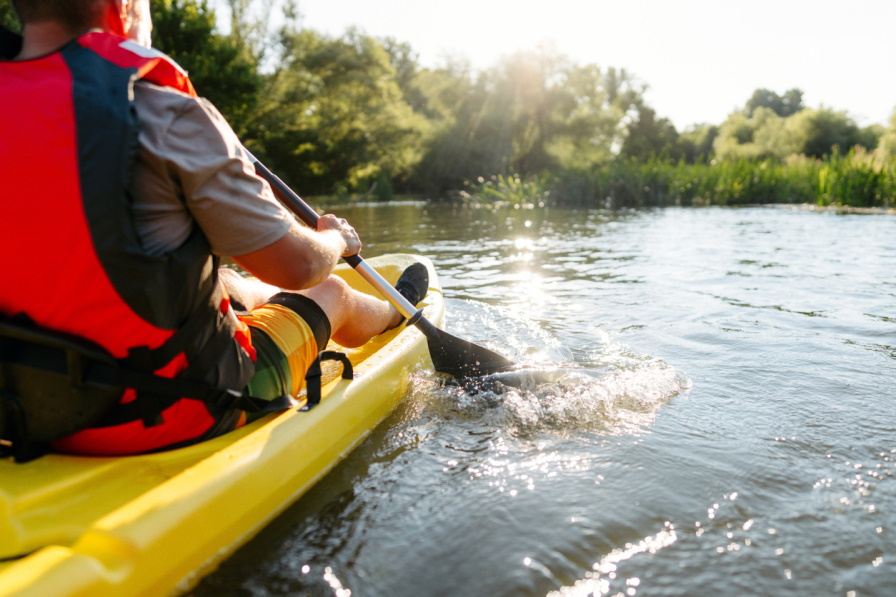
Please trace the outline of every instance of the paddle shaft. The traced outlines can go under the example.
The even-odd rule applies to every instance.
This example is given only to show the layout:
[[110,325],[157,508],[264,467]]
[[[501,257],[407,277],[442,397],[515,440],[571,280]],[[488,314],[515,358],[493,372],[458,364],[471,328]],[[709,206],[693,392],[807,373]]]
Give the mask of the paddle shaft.
[[[412,319],[418,310],[358,254],[342,258],[352,267],[394,307],[408,320]],[[270,184],[276,196],[307,225],[316,231],[320,216],[277,176],[259,161],[252,156],[256,172]]]
[[[514,369],[517,364],[490,350],[454,336],[437,328],[429,320],[422,316],[423,310],[415,307],[392,286],[372,267],[358,255],[342,258],[352,267],[397,310],[407,319],[407,325],[413,324],[426,338],[435,371],[461,379],[481,376]],[[310,227],[316,230],[320,216],[280,179],[249,153],[250,157],[259,176],[266,180],[279,200]]]

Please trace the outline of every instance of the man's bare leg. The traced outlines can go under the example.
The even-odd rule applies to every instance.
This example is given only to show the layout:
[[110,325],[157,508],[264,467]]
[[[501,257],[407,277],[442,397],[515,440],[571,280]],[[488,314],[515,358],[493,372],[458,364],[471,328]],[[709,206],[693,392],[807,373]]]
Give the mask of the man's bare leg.
[[351,348],[363,345],[369,340],[389,328],[397,326],[403,317],[388,303],[373,296],[352,289],[343,279],[336,276],[330,276],[326,281],[311,288],[297,293],[312,299],[326,314],[331,324],[333,340],[343,346]]
[[265,303],[273,296],[282,290],[253,278],[245,278],[233,269],[227,268],[219,268],[218,272],[220,280],[228,294],[235,303],[243,309],[250,311]]
[[[355,290],[337,276],[330,276],[326,281],[309,289],[300,291],[288,291],[311,298],[324,312],[330,321],[333,340],[343,346],[351,348],[363,345],[371,338],[381,333],[386,329],[397,326],[403,317],[388,303],[375,297]],[[218,271],[220,279],[232,300],[245,309],[250,311],[265,303],[273,296],[283,290],[274,286],[252,279],[243,278],[234,270],[222,268]]]

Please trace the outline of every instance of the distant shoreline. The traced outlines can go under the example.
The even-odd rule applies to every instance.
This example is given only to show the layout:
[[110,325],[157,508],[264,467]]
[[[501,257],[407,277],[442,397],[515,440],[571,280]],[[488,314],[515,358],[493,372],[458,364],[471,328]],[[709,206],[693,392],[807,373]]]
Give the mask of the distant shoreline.
[[896,208],[870,207],[842,206],[833,205],[827,206],[822,206],[804,203],[802,204],[762,204],[761,207],[766,207],[782,209],[789,209],[795,211],[809,211],[830,212],[846,214],[885,215],[896,215]]

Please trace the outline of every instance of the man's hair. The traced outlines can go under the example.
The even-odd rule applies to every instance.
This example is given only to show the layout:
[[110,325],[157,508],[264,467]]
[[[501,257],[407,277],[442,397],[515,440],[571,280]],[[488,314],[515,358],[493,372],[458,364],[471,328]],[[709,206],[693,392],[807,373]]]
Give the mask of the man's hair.
[[52,20],[61,22],[71,30],[78,31],[88,28],[94,21],[95,13],[102,8],[102,0],[11,0],[14,9],[24,24]]

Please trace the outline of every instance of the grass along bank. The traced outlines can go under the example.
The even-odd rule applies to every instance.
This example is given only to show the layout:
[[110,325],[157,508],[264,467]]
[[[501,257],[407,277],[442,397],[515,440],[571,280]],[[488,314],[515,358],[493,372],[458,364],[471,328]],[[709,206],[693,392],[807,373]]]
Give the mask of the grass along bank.
[[571,170],[535,177],[497,176],[470,182],[459,195],[464,202],[491,204],[501,202],[522,206],[559,205],[612,208],[637,207],[775,204],[808,204],[820,207],[887,208],[896,207],[896,161],[881,162],[866,152],[854,150],[845,155],[835,154],[820,160],[795,155],[783,161],[771,159],[759,161],[747,159],[713,161],[708,163],[674,163],[658,159],[646,160],[618,160],[590,170]]

